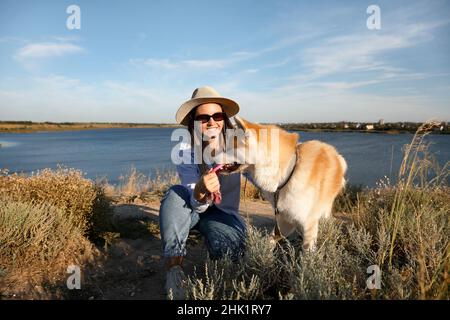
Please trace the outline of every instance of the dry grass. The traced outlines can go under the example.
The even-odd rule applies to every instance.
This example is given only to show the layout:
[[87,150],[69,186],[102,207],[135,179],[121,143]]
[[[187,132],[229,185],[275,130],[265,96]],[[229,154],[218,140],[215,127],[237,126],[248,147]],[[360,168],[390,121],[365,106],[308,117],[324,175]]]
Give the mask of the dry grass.
[[66,269],[70,264],[84,265],[91,261],[96,251],[87,237],[95,238],[100,231],[109,209],[109,205],[101,189],[90,180],[83,178],[83,174],[78,170],[60,168],[56,170],[45,169],[29,176],[13,174],[2,171],[0,177],[0,267],[3,275],[0,288],[6,292],[12,289],[16,292],[24,292],[33,297],[35,286],[40,293],[44,285],[54,285],[65,275]]
[[259,189],[249,182],[245,177],[241,176],[241,183],[240,196],[241,200],[263,200],[263,197]]
[[[448,217],[450,206],[449,189],[445,189],[427,192],[428,199],[423,202],[406,216],[401,221],[401,230],[397,238],[391,266],[386,258],[390,249],[390,233],[388,227],[389,211],[382,208],[391,206],[395,190],[384,190],[383,194],[375,190],[362,192],[358,197],[356,208],[367,216],[355,222],[347,223],[340,219],[333,218],[321,221],[319,232],[317,251],[313,253],[299,251],[300,239],[293,238],[279,245],[274,252],[269,242],[270,236],[250,226],[246,255],[242,260],[234,264],[227,259],[216,261],[207,261],[203,273],[190,278],[188,297],[192,299],[386,299],[449,299],[449,240],[450,228]],[[366,269],[372,265],[379,265],[381,272],[381,290],[368,290],[365,284],[369,276]],[[357,214],[356,210],[351,214]]]
[[161,199],[170,186],[175,184],[179,184],[179,179],[176,172],[170,171],[156,172],[153,177],[147,176],[140,172],[132,165],[128,174],[120,176],[118,185],[109,184],[106,180],[100,182],[107,196],[116,201],[131,203],[138,199],[142,201],[153,201]]
[[[450,189],[447,185],[448,163],[441,167],[435,165],[422,140],[432,127],[433,123],[427,123],[419,129],[410,145],[405,147],[405,157],[400,170],[400,180],[394,185],[380,183],[376,189],[348,188],[335,202],[335,211],[347,213],[342,217],[321,221],[316,252],[300,252],[300,239],[296,238],[284,241],[272,250],[268,235],[250,227],[246,255],[237,263],[231,263],[228,258],[218,261],[207,261],[201,275],[196,274],[188,280],[188,298],[193,299],[449,299],[450,237]],[[371,274],[367,272],[367,267],[377,265],[381,271],[381,288],[368,290],[366,282]]]
[[108,204],[104,196],[102,189],[90,180],[84,178],[82,172],[78,170],[59,167],[57,170],[46,169],[33,173],[29,176],[16,174],[10,174],[6,171],[0,171],[0,196],[7,196],[13,201],[39,204],[44,203],[59,208],[64,211],[74,224],[86,235],[91,234],[94,230],[96,221],[101,220],[108,209]]
[[[10,291],[16,293],[23,292],[30,296],[45,292],[45,287],[54,286],[68,275],[64,274],[68,266],[72,264],[82,266],[93,261],[96,251],[92,244],[84,237],[81,231],[67,214],[57,207],[42,203],[36,204],[15,201],[1,196],[0,201],[0,266],[4,273],[3,277],[0,277],[0,288],[6,293]],[[37,295],[38,299],[46,296]]]

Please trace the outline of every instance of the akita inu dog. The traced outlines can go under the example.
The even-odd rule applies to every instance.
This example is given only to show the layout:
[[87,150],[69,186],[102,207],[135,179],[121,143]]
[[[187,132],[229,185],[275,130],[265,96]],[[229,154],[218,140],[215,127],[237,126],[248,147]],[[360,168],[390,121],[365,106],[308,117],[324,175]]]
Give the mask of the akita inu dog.
[[[345,184],[344,176],[347,169],[346,161],[336,150],[333,146],[319,141],[310,141],[298,144],[298,134],[285,131],[276,126],[255,124],[235,115],[236,126],[245,132],[245,136],[239,141],[235,140],[235,145],[241,143],[245,152],[248,162],[225,166],[224,171],[229,173],[238,172],[245,172],[254,185],[261,190],[264,198],[270,202],[275,210],[277,226],[274,231],[275,240],[279,240],[281,236],[286,237],[296,230],[303,234],[303,249],[308,250],[315,250],[315,243],[317,238],[319,219],[323,217],[330,217],[333,203],[336,197],[343,188]],[[265,139],[262,133],[265,129],[267,141],[261,141]],[[272,133],[276,133],[275,137]]]

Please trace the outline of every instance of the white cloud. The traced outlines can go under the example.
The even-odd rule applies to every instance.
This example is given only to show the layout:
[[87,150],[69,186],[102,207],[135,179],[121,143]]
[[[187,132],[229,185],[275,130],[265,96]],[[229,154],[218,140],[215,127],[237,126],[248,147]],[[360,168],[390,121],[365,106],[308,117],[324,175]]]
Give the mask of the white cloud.
[[307,49],[303,54],[303,58],[306,67],[310,68],[312,77],[319,77],[342,72],[384,70],[390,69],[391,71],[395,69],[386,62],[382,60],[381,55],[386,52],[416,46],[432,38],[432,33],[436,28],[448,23],[450,21],[442,21],[440,22],[416,23],[393,27],[381,33],[372,32],[368,33],[367,32],[353,35],[335,37],[328,40],[319,46]]
[[379,80],[370,80],[366,81],[362,81],[348,82],[343,81],[335,82],[323,82],[316,84],[323,87],[327,89],[337,90],[350,89],[361,87],[373,84],[376,84],[382,82]]
[[209,59],[211,60],[205,59],[207,60],[186,60],[182,61],[182,65],[185,66],[193,68],[205,68],[220,69],[224,68],[235,61],[235,59]]
[[[440,21],[414,23],[410,21],[403,21],[403,25],[390,26],[388,30],[375,31],[367,31],[341,36],[330,37],[319,42],[319,44],[308,48],[299,52],[299,61],[302,66],[301,72],[292,73],[283,79],[283,85],[277,87],[286,94],[313,86],[324,87],[330,89],[349,90],[363,86],[381,83],[389,81],[415,80],[433,77],[439,75],[420,73],[397,67],[384,55],[396,51],[405,50],[420,45],[433,38],[436,28],[449,24],[450,20]],[[329,76],[349,79],[342,81],[326,81]],[[358,75],[357,80],[351,80],[353,75]]]
[[132,65],[137,66],[141,66],[143,65],[151,68],[160,69],[169,69],[167,70],[178,69],[192,68],[203,69],[222,69],[228,66],[234,62],[238,60],[238,58],[220,59],[189,59],[181,60],[161,59],[149,58],[147,59],[130,59],[129,61]]
[[48,42],[44,43],[36,43],[28,44],[20,48],[15,55],[16,59],[21,60],[34,59],[39,58],[46,58],[58,56],[62,56],[68,54],[79,53],[85,50],[81,47],[72,43],[64,42],[57,43],[53,42]]
[[179,67],[179,65],[173,62],[172,62],[168,59],[156,59],[151,58],[147,59],[130,59],[129,61],[131,65],[136,66],[140,66],[142,65],[153,68],[171,69],[175,69]]
[[58,75],[50,75],[46,77],[37,77],[33,80],[37,83],[41,85],[54,87],[63,88],[71,88],[80,86],[80,80],[66,77]]
[[[140,59],[134,58],[130,59],[129,63],[134,66],[145,66],[157,69],[184,69],[188,68],[203,69],[224,69],[238,63],[250,60],[274,51],[281,50],[299,43],[311,37],[311,35],[298,35],[296,36],[286,37],[279,40],[273,45],[257,50],[250,51],[246,50],[243,50],[231,53],[225,57],[210,59],[174,59],[162,58],[164,59],[152,58]],[[274,68],[285,65],[290,60],[285,58],[281,61],[275,61],[269,64],[260,67],[260,69]],[[248,70],[256,71],[258,68],[248,68]]]
[[0,43],[18,43],[23,44],[27,42],[26,40],[18,37],[4,36],[6,37],[0,37]]

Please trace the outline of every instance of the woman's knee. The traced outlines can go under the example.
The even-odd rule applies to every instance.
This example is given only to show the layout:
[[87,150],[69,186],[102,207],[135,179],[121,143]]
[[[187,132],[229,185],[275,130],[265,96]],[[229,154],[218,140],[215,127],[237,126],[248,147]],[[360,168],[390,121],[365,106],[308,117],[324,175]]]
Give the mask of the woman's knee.
[[190,195],[188,190],[184,186],[180,185],[173,185],[166,191],[162,199],[161,200],[161,206],[162,206],[169,203],[169,204],[174,205],[180,205],[183,207],[190,204]]
[[188,190],[184,186],[178,185],[174,185],[169,188],[161,201],[159,212],[159,216],[160,224],[164,226],[168,226],[174,223],[181,223],[190,225],[192,221],[192,210],[190,204],[190,195]]
[[230,228],[226,231],[222,230],[220,231],[216,230],[208,235],[206,240],[209,253],[212,259],[217,259],[222,258],[227,255],[234,261],[243,255],[245,250],[245,233],[238,229]]

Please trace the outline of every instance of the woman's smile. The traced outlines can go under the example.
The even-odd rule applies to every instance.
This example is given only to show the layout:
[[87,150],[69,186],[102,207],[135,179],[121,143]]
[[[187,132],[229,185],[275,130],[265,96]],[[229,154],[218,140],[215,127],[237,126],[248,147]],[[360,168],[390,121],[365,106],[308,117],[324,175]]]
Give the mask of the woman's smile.
[[211,139],[215,138],[220,134],[220,130],[219,127],[215,126],[216,127],[210,127],[206,129],[205,135],[206,135]]

